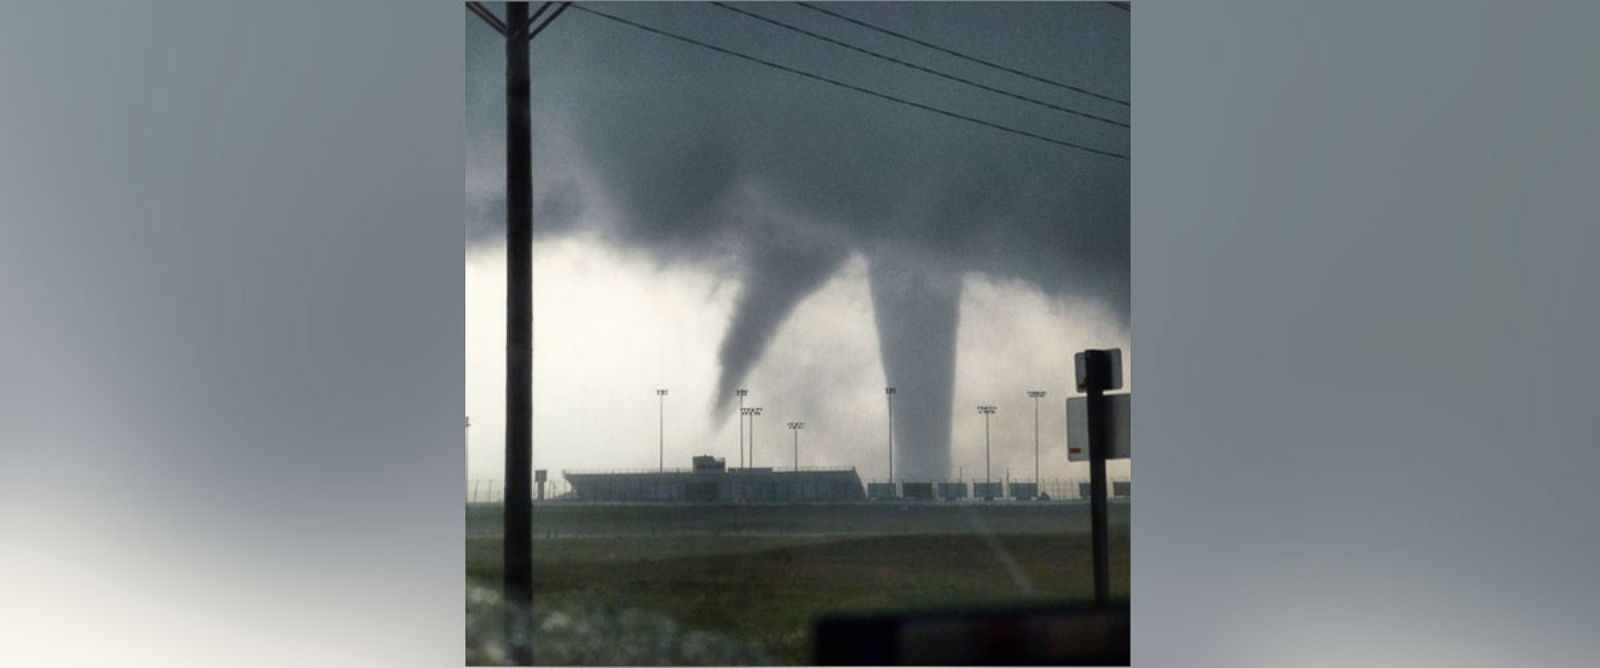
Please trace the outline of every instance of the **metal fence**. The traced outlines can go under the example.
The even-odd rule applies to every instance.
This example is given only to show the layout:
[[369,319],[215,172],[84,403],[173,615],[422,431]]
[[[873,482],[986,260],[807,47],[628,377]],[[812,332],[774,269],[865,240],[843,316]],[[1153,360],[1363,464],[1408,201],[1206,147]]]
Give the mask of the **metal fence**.
[[[645,475],[663,473],[691,473],[702,472],[692,468],[635,468],[631,469],[562,469],[560,475]],[[792,466],[783,466],[745,467],[730,466],[713,470],[716,472],[730,472],[747,471],[785,473],[792,472],[851,472],[856,470],[852,467],[826,466],[802,466],[797,468]]]
[[[1020,498],[1025,499],[1035,498],[1054,500],[1079,500],[1088,498],[1088,480],[1075,478],[1041,479],[1034,489],[1034,481],[1014,478],[1008,481],[1003,479],[988,481],[995,486],[992,490],[995,500]],[[932,481],[936,497],[956,496],[963,489],[967,498],[980,498],[985,480],[977,479]],[[1108,476],[1108,494],[1121,497],[1130,497],[1131,482],[1128,477]],[[896,496],[903,496],[904,486],[918,481],[901,480],[896,482]],[[886,481],[879,479],[864,481],[870,485],[884,485]]]
[[[480,503],[503,503],[505,493],[503,479],[474,479],[468,481],[466,489],[466,500],[469,504]],[[543,501],[548,502],[563,500],[571,494],[572,488],[570,484],[559,476],[552,476],[545,484],[545,493]],[[534,484],[534,502],[540,502],[537,493],[538,485]]]
[[[1037,498],[1058,501],[1087,499],[1087,479],[1043,479],[1038,483]],[[487,478],[469,480],[466,490],[467,503],[486,503],[496,504],[504,502],[503,480]],[[953,491],[953,486],[965,487],[965,500],[980,498],[978,487],[983,481],[914,481],[933,484],[935,499],[946,498],[946,490]],[[559,475],[553,475],[545,484],[544,503],[573,500],[573,487]],[[1030,481],[1013,480],[1009,483],[1000,480],[991,482],[997,485],[995,500],[1016,500],[1015,496],[1030,497],[1028,488],[1034,483]],[[1108,479],[1110,493],[1116,497],[1131,498],[1131,482],[1127,477]],[[904,484],[911,481],[896,481],[894,498],[903,498]],[[883,484],[886,480],[865,481],[864,489]],[[535,503],[539,502],[535,485]],[[886,494],[880,494],[880,498],[892,498]]]

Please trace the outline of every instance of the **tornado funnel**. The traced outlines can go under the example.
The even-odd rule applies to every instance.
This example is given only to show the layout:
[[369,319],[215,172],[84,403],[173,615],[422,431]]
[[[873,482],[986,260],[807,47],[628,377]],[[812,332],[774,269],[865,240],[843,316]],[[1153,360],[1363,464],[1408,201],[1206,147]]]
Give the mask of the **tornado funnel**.
[[897,388],[894,399],[895,479],[921,481],[945,480],[950,473],[950,430],[961,283],[960,273],[906,255],[880,255],[869,259],[871,291],[883,367],[887,384]]

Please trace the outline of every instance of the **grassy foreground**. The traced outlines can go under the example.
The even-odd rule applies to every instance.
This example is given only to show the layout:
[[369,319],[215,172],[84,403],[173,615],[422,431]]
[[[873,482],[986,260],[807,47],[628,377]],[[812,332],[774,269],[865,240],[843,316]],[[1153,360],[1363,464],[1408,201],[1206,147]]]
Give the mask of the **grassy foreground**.
[[[536,655],[540,663],[810,663],[810,624],[827,612],[999,605],[1050,600],[1086,600],[1092,597],[1087,505],[1067,504],[772,506],[618,506],[542,505],[534,512],[536,631],[566,632],[565,640],[541,644],[566,653]],[[499,506],[477,506],[468,508],[467,573],[481,616],[500,578]],[[1112,595],[1127,598],[1127,504],[1112,504]],[[469,622],[469,661],[491,663],[501,657],[483,649],[488,626]],[[570,637],[574,627],[586,628],[607,639],[588,645]],[[656,649],[629,654],[629,641],[646,641]]]

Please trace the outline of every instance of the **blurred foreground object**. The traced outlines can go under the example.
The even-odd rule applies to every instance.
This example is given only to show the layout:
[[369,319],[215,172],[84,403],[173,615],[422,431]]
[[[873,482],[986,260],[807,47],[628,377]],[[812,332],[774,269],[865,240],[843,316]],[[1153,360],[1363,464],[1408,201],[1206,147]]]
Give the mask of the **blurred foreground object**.
[[1012,665],[1127,666],[1130,662],[1128,605],[1101,607],[1086,605],[933,612],[838,615],[821,618],[815,626],[814,656],[816,665]]

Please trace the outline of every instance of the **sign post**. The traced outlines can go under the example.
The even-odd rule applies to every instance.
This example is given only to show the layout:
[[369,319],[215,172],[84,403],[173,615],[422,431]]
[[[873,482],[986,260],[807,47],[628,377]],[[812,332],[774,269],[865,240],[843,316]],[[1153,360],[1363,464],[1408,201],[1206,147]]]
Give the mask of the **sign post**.
[[1109,427],[1106,391],[1121,388],[1121,350],[1087,350],[1076,355],[1077,389],[1085,393],[1085,422],[1090,468],[1091,524],[1095,604],[1104,607],[1110,604],[1110,557],[1106,515],[1108,490],[1106,463],[1109,453],[1107,433]]

